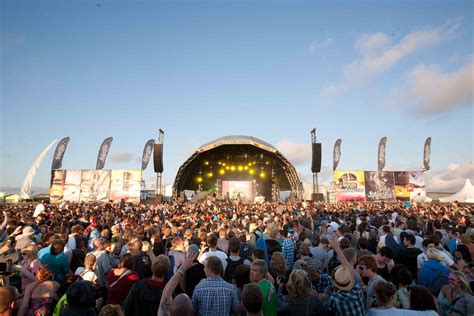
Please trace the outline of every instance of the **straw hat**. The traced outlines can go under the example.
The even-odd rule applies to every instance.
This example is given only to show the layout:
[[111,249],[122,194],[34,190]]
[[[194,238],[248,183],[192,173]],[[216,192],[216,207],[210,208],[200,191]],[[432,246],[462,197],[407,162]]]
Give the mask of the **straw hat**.
[[340,290],[347,291],[351,290],[354,286],[355,282],[354,276],[352,275],[350,270],[346,267],[342,266],[338,266],[333,272],[332,277],[334,281],[334,286]]

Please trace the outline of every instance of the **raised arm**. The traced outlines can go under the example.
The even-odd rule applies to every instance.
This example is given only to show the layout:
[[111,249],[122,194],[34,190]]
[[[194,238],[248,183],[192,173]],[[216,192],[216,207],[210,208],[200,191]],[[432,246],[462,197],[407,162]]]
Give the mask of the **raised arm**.
[[185,271],[189,269],[193,264],[194,260],[196,259],[198,254],[194,254],[190,256],[187,255],[180,267],[166,285],[163,291],[159,307],[158,315],[168,315],[171,307],[172,299],[172,294],[184,276]]
[[353,266],[349,263],[343,254],[339,243],[338,237],[334,233],[332,240],[330,240],[330,243],[337,255],[342,265],[349,269],[350,270],[352,275],[355,275],[356,273]]
[[7,211],[3,211],[4,219],[1,226],[0,227],[0,231],[3,231],[7,225],[8,223],[8,215]]

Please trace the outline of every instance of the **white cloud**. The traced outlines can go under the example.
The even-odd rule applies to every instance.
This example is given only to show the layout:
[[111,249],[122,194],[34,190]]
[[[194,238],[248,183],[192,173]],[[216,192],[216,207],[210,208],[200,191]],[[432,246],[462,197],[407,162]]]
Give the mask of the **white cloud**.
[[125,163],[130,162],[133,158],[134,155],[128,151],[124,150],[121,150],[114,153],[110,156],[110,161],[117,163]]
[[275,146],[288,160],[295,165],[299,165],[304,164],[310,162],[312,157],[312,153],[311,144],[297,143],[284,139],[279,141]]
[[417,107],[416,112],[420,114],[430,114],[444,111],[461,106],[472,106],[474,98],[474,59],[465,66],[451,73],[441,73],[436,66],[430,66],[420,65],[416,67],[408,74],[409,88],[404,100],[409,101],[413,101]]
[[334,41],[334,39],[332,38],[328,38],[320,42],[316,41],[314,41],[310,44],[309,48],[309,52],[312,54],[316,53],[319,49],[326,48],[332,45]]
[[363,35],[357,40],[355,45],[357,49],[362,55],[369,56],[375,53],[381,49],[385,47],[390,43],[391,39],[387,34],[380,32],[376,32],[378,33],[366,34]]
[[360,56],[350,63],[344,66],[344,78],[342,83],[336,85],[332,84],[325,88],[321,91],[321,95],[332,96],[352,88],[368,85],[378,76],[393,67],[399,62],[414,52],[424,49],[442,42],[453,37],[460,24],[458,23],[447,23],[439,27],[428,28],[408,33],[397,43],[391,44],[391,39],[389,35],[379,32],[371,34],[364,34],[355,42],[355,48],[359,52]]
[[427,174],[427,180],[426,184],[427,188],[427,191],[434,192],[456,192],[462,188],[464,184],[466,179],[470,179],[474,183],[474,161],[470,160],[460,164],[452,164],[448,165],[447,169],[439,172],[433,173],[431,176],[429,171]]

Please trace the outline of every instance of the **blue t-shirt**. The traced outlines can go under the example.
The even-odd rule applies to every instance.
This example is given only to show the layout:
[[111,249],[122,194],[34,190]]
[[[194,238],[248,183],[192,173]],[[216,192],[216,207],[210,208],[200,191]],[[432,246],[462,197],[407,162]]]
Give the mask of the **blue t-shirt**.
[[54,275],[53,280],[59,282],[60,282],[66,279],[66,273],[70,271],[69,263],[64,253],[62,253],[55,255],[50,254],[52,253],[47,253],[42,257],[40,261],[43,265],[47,265],[48,267]]

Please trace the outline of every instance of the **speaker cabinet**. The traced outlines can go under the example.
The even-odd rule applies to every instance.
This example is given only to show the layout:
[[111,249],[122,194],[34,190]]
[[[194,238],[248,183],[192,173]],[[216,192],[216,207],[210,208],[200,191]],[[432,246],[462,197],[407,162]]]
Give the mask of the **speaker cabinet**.
[[154,171],[157,173],[162,173],[164,169],[163,164],[163,144],[154,144],[154,151],[153,155],[154,159]]
[[321,171],[321,162],[322,148],[321,143],[312,143],[312,162],[311,169],[313,173],[317,173]]

